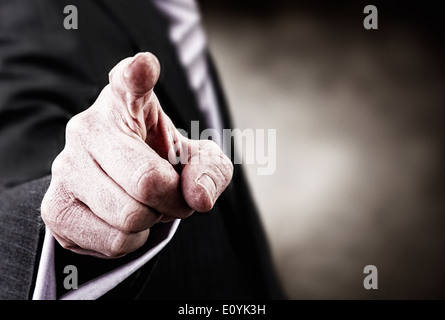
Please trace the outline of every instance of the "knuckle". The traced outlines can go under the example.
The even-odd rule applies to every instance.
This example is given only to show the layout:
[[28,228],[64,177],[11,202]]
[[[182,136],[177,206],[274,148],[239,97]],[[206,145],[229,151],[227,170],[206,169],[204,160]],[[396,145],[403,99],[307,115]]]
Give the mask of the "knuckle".
[[165,184],[165,180],[168,171],[160,166],[155,167],[150,164],[146,165],[142,165],[139,170],[136,170],[135,175],[136,179],[135,188],[134,192],[136,197],[144,201],[149,200],[155,196],[159,191],[164,188]]
[[127,248],[127,244],[126,246],[125,241],[118,243],[114,242],[106,255],[112,258],[118,258],[123,256],[131,252]]
[[66,144],[69,145],[73,144],[76,146],[80,145],[83,146],[83,145],[87,146],[90,139],[94,139],[99,133],[100,128],[102,127],[102,123],[98,117],[96,112],[90,108],[80,113],[73,116],[68,122],[65,129],[66,139]]
[[53,207],[51,204],[51,196],[47,193],[46,193],[42,201],[40,208],[41,217],[45,224],[50,224],[52,217]]
[[45,224],[49,225],[53,225],[55,220],[55,216],[58,210],[57,209],[58,205],[57,200],[57,198],[54,193],[54,189],[51,184],[51,186],[50,187],[45,194],[42,200],[40,208],[41,217]]
[[[111,244],[111,245],[106,255],[112,258],[116,258],[121,257],[127,254],[136,250],[142,246],[146,239],[140,236],[142,235],[138,233],[136,234],[127,234],[123,232],[118,232]],[[148,231],[147,234],[148,236]]]
[[105,253],[105,255],[111,258],[118,258],[123,256],[130,252],[128,252],[125,250],[123,245],[117,245],[113,244],[107,253]]
[[197,153],[197,155],[200,159],[200,163],[203,163],[218,162],[225,156],[222,150],[217,143],[211,140],[201,140],[199,149]]
[[64,205],[57,209],[59,210],[54,210],[53,214],[51,216],[51,223],[54,229],[60,231],[70,229],[75,213],[79,208],[74,202]]
[[148,214],[147,208],[142,205],[136,204],[131,204],[125,208],[123,214],[121,214],[122,220],[120,223],[120,230],[126,233],[133,233],[141,231],[145,229],[146,222]]
[[64,173],[66,169],[69,166],[70,162],[65,150],[63,150],[54,160],[51,166],[51,172],[53,176],[58,176],[63,175],[63,171]]
[[153,183],[152,176],[154,176],[150,170],[149,172],[141,174],[137,181],[134,192],[136,199],[144,201],[146,201],[150,199],[153,193],[153,189],[152,184]]
[[73,243],[68,241],[64,239],[57,239],[58,242],[62,248],[68,250],[72,250],[78,247],[78,246]]
[[41,215],[42,219],[47,226],[56,231],[64,230],[69,226],[75,211],[79,209],[79,206],[74,198],[69,195],[61,183],[56,183],[55,188],[52,184],[47,192],[44,197],[41,204]]
[[206,165],[206,164],[214,168],[218,172],[217,176],[221,178],[225,183],[229,183],[232,178],[234,169],[234,165],[230,159],[214,141],[208,140],[203,140],[201,147],[199,151],[201,160],[200,164]]
[[220,162],[222,167],[221,170],[224,177],[226,178],[227,182],[228,182],[232,179],[234,168],[234,166],[231,160],[223,153],[221,153],[221,162]]
[[67,137],[77,135],[78,132],[81,131],[83,124],[82,118],[83,118],[82,114],[78,114],[74,116],[68,121],[68,122],[66,126],[66,133]]

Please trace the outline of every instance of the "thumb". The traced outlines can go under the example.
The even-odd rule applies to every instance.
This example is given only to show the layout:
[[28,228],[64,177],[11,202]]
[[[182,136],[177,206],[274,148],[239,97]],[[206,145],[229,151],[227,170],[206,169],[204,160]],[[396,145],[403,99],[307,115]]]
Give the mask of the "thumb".
[[218,198],[230,183],[233,173],[233,165],[229,158],[226,156],[215,142],[208,140],[188,140],[189,146],[191,153],[188,163],[184,166],[181,175],[181,185],[184,198],[189,206],[197,212],[206,212],[211,210]]

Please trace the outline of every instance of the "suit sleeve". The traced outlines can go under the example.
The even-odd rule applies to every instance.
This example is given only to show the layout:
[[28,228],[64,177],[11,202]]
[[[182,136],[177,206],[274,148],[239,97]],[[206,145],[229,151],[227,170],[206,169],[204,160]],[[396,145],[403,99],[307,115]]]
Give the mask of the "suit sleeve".
[[98,92],[98,88],[93,82],[88,70],[88,63],[83,53],[81,40],[77,32],[63,29],[63,2],[41,0],[37,1],[27,0],[18,1],[6,0],[0,2],[0,188],[4,189],[17,186],[50,174],[51,164],[55,157],[63,148],[65,127],[68,120],[75,114],[88,107]]
[[[49,185],[52,162],[65,146],[65,127],[70,117],[90,107],[108,80],[106,75],[120,58],[128,56],[134,48],[129,45],[125,34],[120,33],[116,23],[107,18],[107,10],[101,10],[99,1],[81,0],[1,0],[0,5],[0,256],[0,298],[28,299],[32,297],[38,266],[44,229],[39,210],[40,204]],[[84,278],[93,278],[129,261],[132,255],[113,261],[107,260],[91,262],[91,257],[77,255],[56,245],[56,273],[63,269],[57,266],[68,260],[82,270]],[[128,287],[134,293],[136,279],[141,276],[148,278],[156,262],[154,258],[142,268],[126,279],[119,287],[120,293]],[[79,7],[79,30],[66,30],[63,25],[65,5],[74,4]],[[98,21],[98,32],[91,36],[94,21]],[[90,28],[82,28],[81,22],[89,22]]]
[[0,256],[0,299],[26,299],[31,297],[39,256],[39,245],[43,229],[39,210],[40,204],[49,184],[51,166],[55,157],[63,149],[66,123],[73,115],[85,109],[93,102],[99,91],[99,86],[92,80],[79,33],[63,29],[63,9],[66,1],[50,0],[1,0],[0,5]]

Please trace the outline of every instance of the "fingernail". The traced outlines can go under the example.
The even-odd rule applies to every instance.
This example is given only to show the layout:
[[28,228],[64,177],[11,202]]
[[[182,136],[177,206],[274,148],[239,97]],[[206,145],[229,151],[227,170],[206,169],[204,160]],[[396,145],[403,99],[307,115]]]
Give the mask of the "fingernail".
[[200,176],[200,177],[197,181],[197,183],[203,187],[206,190],[212,205],[213,206],[216,196],[216,185],[214,181],[210,176],[205,173]]

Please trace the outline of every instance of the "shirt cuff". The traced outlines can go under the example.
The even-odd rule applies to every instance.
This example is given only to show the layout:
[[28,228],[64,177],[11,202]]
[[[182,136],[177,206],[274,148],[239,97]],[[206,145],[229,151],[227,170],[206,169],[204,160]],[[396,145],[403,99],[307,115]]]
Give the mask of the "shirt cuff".
[[[93,300],[98,298],[108,292],[149,261],[164,248],[167,243],[171,240],[180,222],[180,218],[170,222],[156,225],[157,231],[159,235],[155,244],[142,255],[127,263],[115,269],[93,279],[79,286],[78,289],[73,289],[58,298],[61,300]],[[57,300],[55,271],[54,262],[54,248],[55,240],[48,228],[46,228],[44,241],[33,296],[33,300]]]

